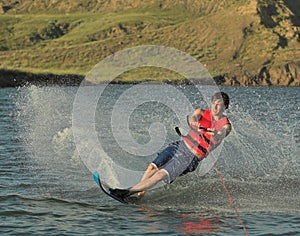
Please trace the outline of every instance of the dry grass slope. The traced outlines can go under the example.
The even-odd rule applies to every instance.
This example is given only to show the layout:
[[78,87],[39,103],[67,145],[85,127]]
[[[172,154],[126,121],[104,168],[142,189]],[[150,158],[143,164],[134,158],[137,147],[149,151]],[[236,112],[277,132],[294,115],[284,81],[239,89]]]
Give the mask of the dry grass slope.
[[[0,4],[0,69],[25,71],[35,73],[73,74],[84,75],[97,63],[108,55],[123,49],[141,45],[154,44],[174,47],[190,54],[206,66],[213,76],[218,76],[220,82],[227,85],[279,85],[300,86],[299,74],[300,64],[300,6],[298,2],[293,0],[203,0],[193,1],[172,0],[161,1],[155,0],[141,1],[127,0],[123,1],[117,0],[75,0],[71,1],[55,0],[36,1],[26,0],[3,0]],[[142,78],[165,79],[179,79],[178,75],[170,72],[152,68],[144,70],[139,70],[120,76],[122,80],[138,80]]]

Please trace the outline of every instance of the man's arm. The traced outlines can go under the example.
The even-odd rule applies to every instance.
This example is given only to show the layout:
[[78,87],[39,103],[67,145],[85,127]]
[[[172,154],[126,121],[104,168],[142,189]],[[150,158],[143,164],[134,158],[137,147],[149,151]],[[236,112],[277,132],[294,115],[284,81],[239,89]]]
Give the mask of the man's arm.
[[204,112],[204,110],[200,109],[199,107],[198,110],[197,108],[189,119],[189,124],[197,127],[199,126],[198,120],[200,119]]
[[224,125],[222,129],[218,132],[214,133],[216,132],[212,132],[212,134],[211,134],[213,139],[217,142],[219,143],[220,142],[231,132],[231,124],[227,124],[225,125]]

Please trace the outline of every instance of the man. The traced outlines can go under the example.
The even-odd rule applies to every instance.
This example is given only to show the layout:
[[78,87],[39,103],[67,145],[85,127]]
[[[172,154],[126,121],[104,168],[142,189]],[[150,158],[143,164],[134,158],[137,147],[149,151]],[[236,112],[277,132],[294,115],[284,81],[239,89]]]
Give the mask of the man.
[[212,150],[214,150],[231,131],[231,125],[229,119],[222,113],[229,107],[229,96],[223,92],[218,92],[212,96],[211,110],[196,109],[189,120],[190,130],[188,135],[184,136],[178,141],[172,143],[161,152],[159,153],[157,157],[148,167],[139,183],[129,189],[110,189],[111,193],[123,199],[133,194],[138,193],[141,197],[145,192],[145,190],[149,189],[162,180],[168,183],[173,182],[178,176],[186,174],[195,170],[201,160],[205,158]]

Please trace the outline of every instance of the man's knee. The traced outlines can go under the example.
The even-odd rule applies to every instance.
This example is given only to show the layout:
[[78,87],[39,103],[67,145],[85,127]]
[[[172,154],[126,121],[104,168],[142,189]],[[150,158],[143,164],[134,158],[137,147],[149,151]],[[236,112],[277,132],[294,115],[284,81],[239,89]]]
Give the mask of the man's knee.
[[166,175],[168,175],[166,171],[162,169],[160,169],[156,174],[160,176],[161,180],[162,179],[166,177],[168,176]]
[[151,171],[158,170],[157,166],[153,163],[150,163],[147,168],[148,171]]

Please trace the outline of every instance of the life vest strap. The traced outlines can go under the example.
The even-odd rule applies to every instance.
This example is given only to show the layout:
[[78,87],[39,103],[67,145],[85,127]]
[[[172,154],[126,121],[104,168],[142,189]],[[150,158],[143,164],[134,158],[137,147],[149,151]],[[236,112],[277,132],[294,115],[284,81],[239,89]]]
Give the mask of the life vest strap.
[[203,152],[205,155],[204,155],[205,157],[208,151],[207,149],[206,149],[202,146],[188,134],[186,137],[189,141],[193,143],[193,145]]

